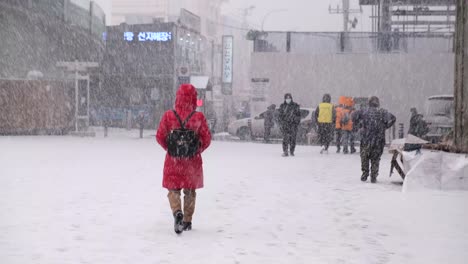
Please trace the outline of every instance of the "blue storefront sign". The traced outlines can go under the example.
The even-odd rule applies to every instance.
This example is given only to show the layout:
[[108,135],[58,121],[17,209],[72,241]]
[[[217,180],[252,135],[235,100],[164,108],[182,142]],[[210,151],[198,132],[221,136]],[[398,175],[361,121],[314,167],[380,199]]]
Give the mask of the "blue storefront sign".
[[172,40],[172,32],[124,32],[124,40],[130,42],[136,41],[143,42],[168,42]]

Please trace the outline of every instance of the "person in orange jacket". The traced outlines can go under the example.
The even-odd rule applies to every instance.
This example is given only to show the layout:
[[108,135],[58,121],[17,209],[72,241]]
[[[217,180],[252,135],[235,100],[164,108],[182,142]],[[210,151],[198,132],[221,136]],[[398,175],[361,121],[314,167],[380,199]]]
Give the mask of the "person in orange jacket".
[[340,96],[339,99],[338,104],[335,109],[336,114],[335,127],[336,141],[337,151],[335,152],[340,153],[341,149],[342,133],[341,123],[341,119],[343,112],[346,96]]
[[349,97],[348,96],[345,100],[345,105],[343,109],[341,114],[340,121],[342,133],[342,137],[343,153],[348,155],[349,151],[348,146],[350,146],[350,150],[351,154],[355,153],[356,151],[354,144],[354,136],[353,127],[352,114],[354,107],[354,102],[353,98]]

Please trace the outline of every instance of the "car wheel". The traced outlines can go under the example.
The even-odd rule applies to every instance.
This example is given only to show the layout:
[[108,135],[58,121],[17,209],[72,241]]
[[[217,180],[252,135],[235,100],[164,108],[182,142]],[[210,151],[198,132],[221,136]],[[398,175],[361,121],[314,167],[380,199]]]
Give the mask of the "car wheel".
[[241,140],[247,140],[251,139],[251,132],[249,128],[247,127],[241,127],[238,132],[238,135]]

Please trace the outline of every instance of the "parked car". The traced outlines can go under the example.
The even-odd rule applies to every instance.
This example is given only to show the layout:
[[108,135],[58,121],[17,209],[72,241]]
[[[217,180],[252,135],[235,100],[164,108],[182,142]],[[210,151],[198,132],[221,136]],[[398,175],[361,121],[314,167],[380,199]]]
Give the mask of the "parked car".
[[[266,111],[256,115],[252,118],[245,118],[237,120],[229,124],[228,131],[230,135],[237,136],[242,140],[246,140],[264,137],[264,118]],[[307,133],[317,134],[313,128],[313,117],[315,110],[308,108],[301,108],[301,120],[298,132],[297,137],[298,142],[307,142]],[[271,131],[271,138],[282,138],[282,134],[280,130],[277,118],[275,118],[274,122],[274,126]],[[278,115],[278,110],[276,110],[275,117],[279,116]]]
[[432,96],[427,99],[426,106],[425,120],[426,120],[429,130],[428,134],[426,136],[427,140],[433,143],[437,143],[453,129],[454,123],[454,95],[435,95],[437,96]]

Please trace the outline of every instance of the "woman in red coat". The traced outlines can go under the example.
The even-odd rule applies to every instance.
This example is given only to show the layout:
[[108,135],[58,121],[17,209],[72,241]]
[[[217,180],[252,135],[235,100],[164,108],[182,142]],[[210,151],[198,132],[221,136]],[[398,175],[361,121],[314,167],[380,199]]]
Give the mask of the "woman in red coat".
[[[182,84],[176,94],[175,110],[183,122],[194,112],[185,125],[185,129],[194,130],[200,141],[200,146],[195,156],[188,158],[176,158],[166,154],[163,174],[163,187],[169,190],[168,196],[170,204],[175,221],[175,229],[176,233],[180,233],[184,230],[191,230],[191,224],[192,218],[195,208],[196,192],[195,190],[203,187],[203,173],[201,153],[211,144],[211,136],[205,116],[200,112],[196,112],[197,94],[196,90],[191,84]],[[156,136],[157,141],[166,151],[168,150],[167,137],[172,130],[182,128],[173,110],[169,110],[162,117]],[[181,192],[182,188],[184,193],[184,209],[182,214]]]

